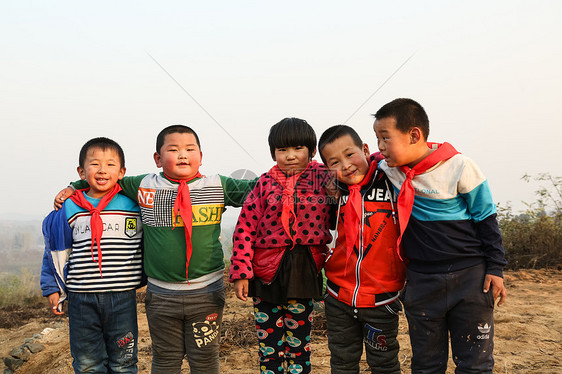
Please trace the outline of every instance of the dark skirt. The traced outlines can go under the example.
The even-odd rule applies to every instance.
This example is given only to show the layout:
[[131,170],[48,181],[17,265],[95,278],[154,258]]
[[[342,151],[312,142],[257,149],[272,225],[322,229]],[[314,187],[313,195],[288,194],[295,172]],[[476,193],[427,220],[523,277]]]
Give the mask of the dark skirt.
[[292,249],[287,249],[284,254],[273,280],[268,284],[264,283],[261,279],[255,278],[249,282],[249,296],[258,297],[270,303],[285,303],[289,300],[294,299],[301,299],[320,298],[322,294],[323,282],[322,274],[318,271],[311,252],[308,246],[297,245]]

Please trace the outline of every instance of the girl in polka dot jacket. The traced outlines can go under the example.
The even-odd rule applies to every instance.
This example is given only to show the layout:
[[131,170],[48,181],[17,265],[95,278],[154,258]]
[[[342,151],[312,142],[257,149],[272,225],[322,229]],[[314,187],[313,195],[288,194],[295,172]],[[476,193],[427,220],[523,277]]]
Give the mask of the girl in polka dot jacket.
[[306,121],[295,118],[285,118],[271,128],[268,140],[272,157],[276,165],[260,177],[255,187],[248,196],[240,214],[233,238],[233,253],[231,259],[230,278],[238,298],[245,301],[249,295],[253,297],[256,328],[258,333],[260,369],[261,373],[283,373],[285,369],[292,373],[309,373],[311,369],[310,360],[310,334],[314,299],[322,296],[322,277],[321,273],[330,240],[330,198],[325,190],[331,178],[324,166],[312,160],[316,152],[316,136],[313,129]]

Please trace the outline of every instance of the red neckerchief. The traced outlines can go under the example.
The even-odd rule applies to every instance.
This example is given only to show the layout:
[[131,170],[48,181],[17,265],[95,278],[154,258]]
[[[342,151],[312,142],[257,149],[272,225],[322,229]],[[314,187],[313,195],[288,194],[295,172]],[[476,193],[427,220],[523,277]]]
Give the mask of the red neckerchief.
[[400,251],[399,249],[403,234],[408,224],[414,203],[415,191],[412,185],[412,180],[415,176],[423,173],[440,162],[448,159],[459,153],[451,144],[445,142],[441,144],[437,143],[427,143],[429,148],[439,147],[426,157],[411,169],[407,166],[402,166],[398,168],[406,175],[406,179],[402,185],[398,196],[397,205],[398,215],[399,219],[400,233],[397,243],[397,250],[400,255]]
[[165,175],[165,177],[171,181],[179,183],[176,198],[174,202],[173,212],[174,214],[173,229],[175,229],[179,223],[178,216],[182,217],[184,227],[186,246],[186,280],[189,280],[188,275],[188,268],[193,249],[191,240],[192,234],[192,208],[188,182],[196,178],[200,178],[203,176],[198,172],[196,175],[189,179],[181,180],[177,180]]
[[283,186],[283,192],[282,199],[283,205],[281,219],[282,224],[285,231],[293,243],[292,248],[295,244],[291,231],[290,220],[292,216],[295,223],[296,219],[296,215],[294,209],[294,196],[296,183],[300,177],[315,161],[311,161],[304,170],[297,174],[287,177],[277,165],[271,168],[269,172],[274,178],[279,183]]
[[[96,208],[86,199],[84,192],[88,192],[89,188],[79,190],[69,198],[80,207],[89,211],[90,215],[91,241],[91,255],[93,261],[98,263],[100,273],[100,277],[103,277],[102,272],[102,253],[100,244],[103,231],[103,221],[101,218],[101,212],[118,192],[122,190],[119,184],[115,184],[112,190],[101,198]],[[98,262],[94,259],[93,251],[94,243],[98,244],[97,245]]]
[[362,215],[362,201],[361,188],[371,181],[373,175],[377,169],[377,162],[370,162],[368,173],[365,176],[359,184],[348,185],[349,195],[346,205],[344,207],[344,231],[346,235],[346,264],[353,251],[355,245],[358,241]]

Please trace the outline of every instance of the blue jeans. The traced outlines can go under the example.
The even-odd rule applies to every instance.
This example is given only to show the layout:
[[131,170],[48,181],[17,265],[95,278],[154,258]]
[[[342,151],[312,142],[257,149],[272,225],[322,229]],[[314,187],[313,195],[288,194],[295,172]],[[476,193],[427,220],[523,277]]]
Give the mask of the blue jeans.
[[137,373],[138,349],[138,333],[136,303],[136,290],[119,292],[89,293],[81,293],[69,292],[68,302],[70,345],[75,373]]

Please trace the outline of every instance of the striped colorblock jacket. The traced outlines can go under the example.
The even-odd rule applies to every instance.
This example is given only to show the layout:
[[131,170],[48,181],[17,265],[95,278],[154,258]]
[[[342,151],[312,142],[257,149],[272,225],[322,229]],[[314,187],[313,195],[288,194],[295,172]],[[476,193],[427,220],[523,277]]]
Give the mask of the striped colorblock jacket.
[[[504,267],[507,263],[497,220],[496,209],[487,180],[475,162],[460,153],[446,160],[440,162],[425,172],[414,177],[412,183],[415,190],[415,198],[411,216],[402,240],[402,249],[407,261],[409,269],[422,273],[444,273],[463,269],[486,262],[488,274],[502,276]],[[406,175],[397,167],[389,167],[384,160],[378,165],[387,175],[392,183],[395,193],[398,193]]]

